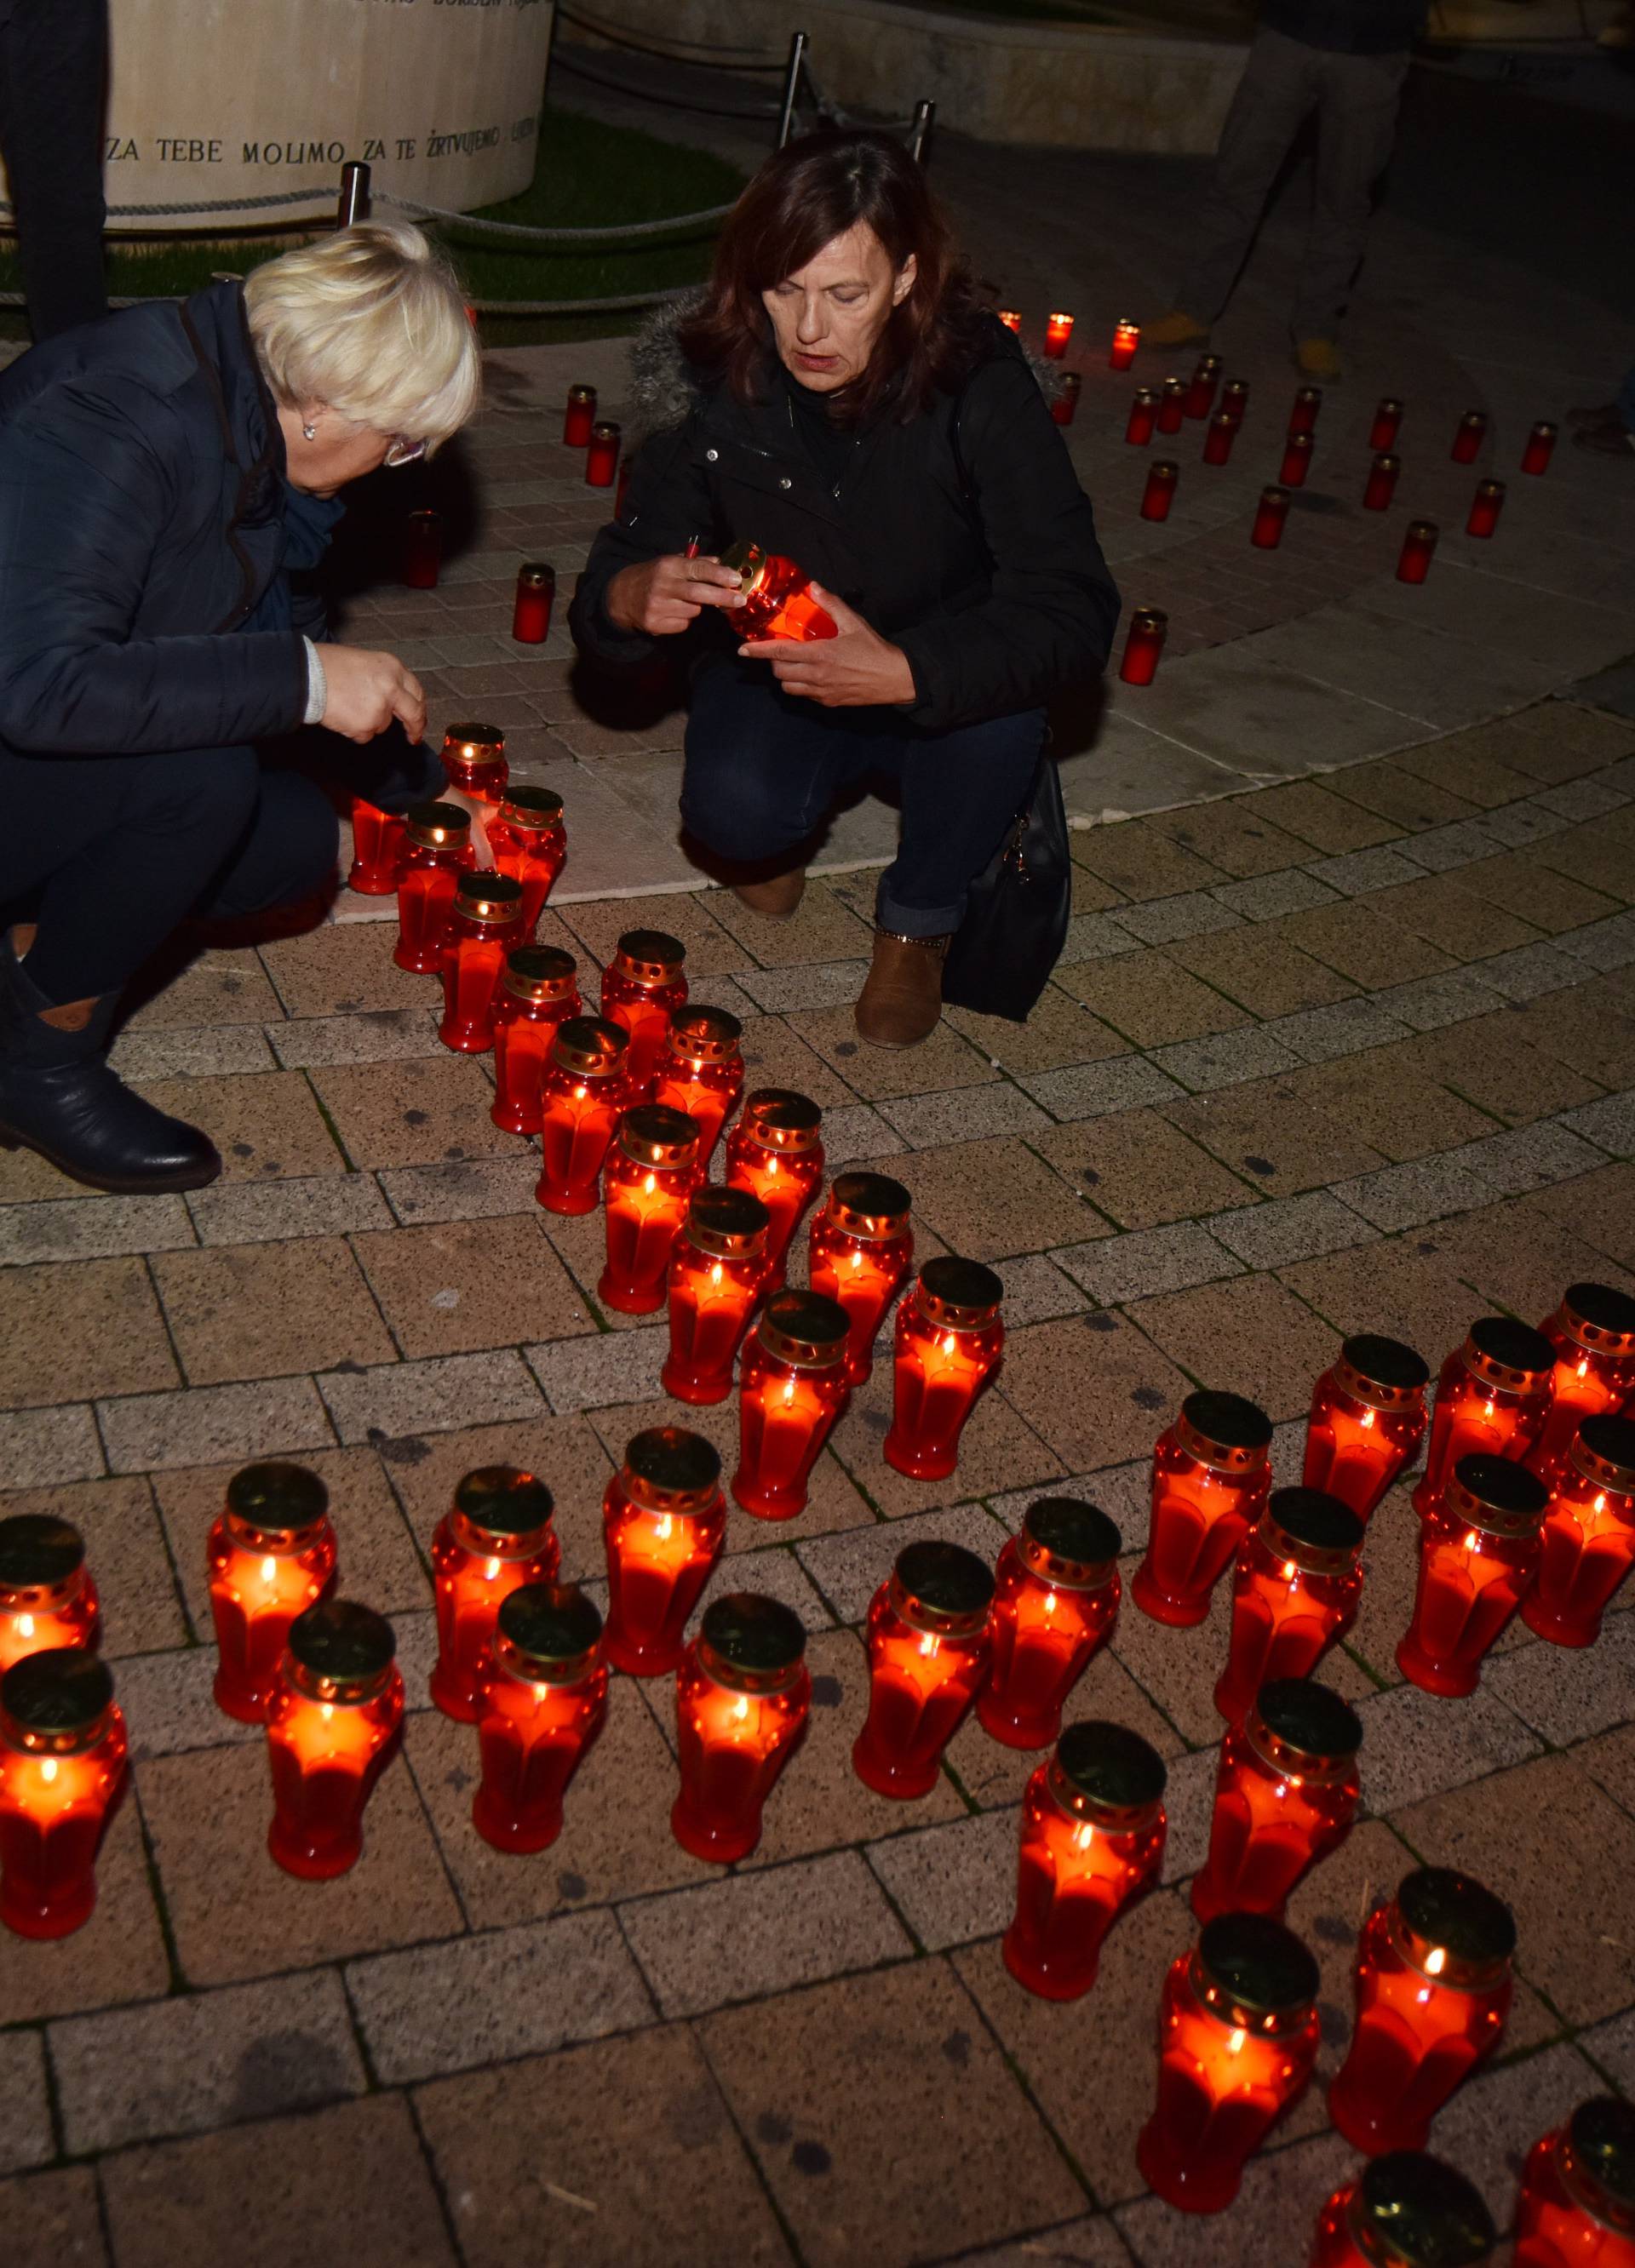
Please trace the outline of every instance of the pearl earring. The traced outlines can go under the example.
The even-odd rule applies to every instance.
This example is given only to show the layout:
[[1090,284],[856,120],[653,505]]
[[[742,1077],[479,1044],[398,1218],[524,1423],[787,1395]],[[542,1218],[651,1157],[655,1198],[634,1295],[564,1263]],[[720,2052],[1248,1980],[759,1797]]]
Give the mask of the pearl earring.
[[316,439],[316,429],[315,424],[309,423],[304,423],[302,428],[303,436],[309,442]]

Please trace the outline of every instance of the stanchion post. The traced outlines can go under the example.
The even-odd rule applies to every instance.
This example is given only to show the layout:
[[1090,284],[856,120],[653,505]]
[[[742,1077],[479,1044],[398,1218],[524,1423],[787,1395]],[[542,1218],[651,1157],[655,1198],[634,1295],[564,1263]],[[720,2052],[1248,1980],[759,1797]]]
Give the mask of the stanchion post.
[[776,147],[780,150],[785,146],[792,134],[808,37],[803,30],[792,34]]
[[360,161],[348,161],[342,166],[336,221],[337,228],[345,228],[367,220],[370,217],[372,166]]
[[916,162],[923,165],[925,160],[926,145],[935,119],[936,103],[930,99],[920,99],[916,105],[908,141],[910,153]]

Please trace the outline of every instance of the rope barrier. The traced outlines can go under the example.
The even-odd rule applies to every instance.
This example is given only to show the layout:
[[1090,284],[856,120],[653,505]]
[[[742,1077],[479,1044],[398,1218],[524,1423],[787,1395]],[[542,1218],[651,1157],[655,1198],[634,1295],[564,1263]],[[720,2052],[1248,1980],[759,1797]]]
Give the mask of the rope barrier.
[[[701,68],[783,72],[786,59],[768,50],[712,46],[705,43],[675,40],[667,48],[638,40],[622,27],[615,26],[596,18],[580,14],[558,4],[556,12],[557,18],[592,32],[615,45],[626,46],[636,51]],[[700,56],[715,59],[712,64],[695,63],[695,58]],[[757,60],[730,62],[721,59],[731,57],[754,57]]]
[[400,196],[379,188],[372,192],[376,204],[388,204],[416,217],[432,218],[483,235],[543,243],[593,244],[615,242],[629,238],[645,238],[719,220],[734,209],[733,202],[658,220],[600,226],[546,228],[493,221]]
[[[333,207],[335,193],[328,185],[251,198],[224,198],[199,202],[107,207],[106,210],[108,220],[148,217],[166,217],[275,209],[316,202],[328,210]],[[14,216],[15,207],[0,199],[0,213]]]

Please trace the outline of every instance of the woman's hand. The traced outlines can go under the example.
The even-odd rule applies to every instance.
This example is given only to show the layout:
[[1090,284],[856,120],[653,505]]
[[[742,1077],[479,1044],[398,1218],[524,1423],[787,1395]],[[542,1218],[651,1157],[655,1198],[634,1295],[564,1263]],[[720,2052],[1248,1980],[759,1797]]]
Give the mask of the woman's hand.
[[324,643],[320,648],[328,698],[320,722],[324,727],[355,742],[364,744],[388,728],[394,718],[401,721],[410,743],[419,742],[425,731],[427,707],[425,693],[418,679],[392,654]]
[[473,797],[462,790],[446,784],[438,791],[435,799],[439,803],[449,804],[466,812],[470,821],[468,841],[475,855],[477,870],[490,871],[495,863],[487,831],[487,822],[497,815],[495,806]]
[[782,689],[824,706],[903,705],[917,699],[917,688],[907,657],[841,600],[814,583],[810,593],[835,619],[840,634],[833,639],[802,642],[777,639],[748,643],[739,649],[740,657],[769,660]]
[[676,634],[687,629],[706,605],[730,608],[743,604],[740,575],[709,556],[669,555],[621,570],[608,584],[606,611],[618,628],[657,637]]

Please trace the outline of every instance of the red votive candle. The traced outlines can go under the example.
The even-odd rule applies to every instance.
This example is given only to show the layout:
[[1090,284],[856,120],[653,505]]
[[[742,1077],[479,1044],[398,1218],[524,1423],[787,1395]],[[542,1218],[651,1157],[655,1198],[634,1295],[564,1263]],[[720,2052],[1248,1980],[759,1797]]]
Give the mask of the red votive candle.
[[1019,311],[1004,309],[996,310],[997,320],[1014,335],[1020,335],[1022,324],[1022,316]]
[[1338,1498],[1303,1487],[1274,1491],[1259,1521],[1240,1546],[1234,1572],[1232,1627],[1227,1666],[1215,1689],[1215,1706],[1229,1723],[1241,1722],[1262,1687],[1271,1681],[1309,1677],[1328,1653],[1355,1621],[1363,1585],[1359,1559],[1364,1535],[1364,1523]]
[[1528,2155],[1522,2176],[1515,2221],[1514,2268],[1628,2268],[1635,2257],[1635,2110],[1619,2098],[1603,2095],[1580,2104],[1564,2126],[1540,2139]]
[[854,1768],[865,1785],[880,1794],[907,1800],[923,1797],[935,1786],[943,1751],[973,1704],[988,1672],[991,1653],[991,1612],[994,1574],[976,1555],[951,1543],[929,1541],[909,1545],[898,1555],[892,1574],[871,1602],[865,1633],[871,1671],[868,1715],[851,1751]]
[[1222,365],[1221,358],[1212,354],[1200,357],[1189,385],[1185,402],[1185,415],[1190,419],[1200,420],[1208,416],[1213,406]]
[[440,752],[440,760],[450,786],[497,811],[504,799],[510,776],[504,733],[499,728],[477,721],[449,725]]
[[1235,379],[1226,382],[1221,390],[1220,400],[1220,412],[1230,418],[1234,425],[1241,424],[1246,413],[1250,389],[1248,381]]
[[1111,370],[1119,371],[1128,369],[1133,362],[1140,340],[1139,326],[1123,318],[1116,323],[1110,349],[1108,365]]
[[1148,2186],[1174,2207],[1198,2213],[1221,2212],[1235,2199],[1246,2162],[1309,2081],[1319,2043],[1317,1965],[1303,1942],[1278,1922],[1253,1913],[1227,1913],[1205,1924],[1196,1948],[1174,1962],[1165,1980],[1160,2014],[1160,2058],[1156,2109],[1137,2139],[1137,2162]]
[[1314,448],[1314,437],[1308,433],[1294,433],[1286,437],[1279,474],[1279,483],[1289,489],[1302,488],[1306,482]]
[[1185,382],[1177,377],[1169,377],[1162,382],[1157,414],[1157,431],[1167,435],[1173,435],[1182,431],[1184,417],[1184,406],[1187,389]]
[[615,955],[603,972],[601,989],[601,1015],[623,1027],[630,1038],[627,1075],[633,1087],[644,1096],[650,1092],[660,1051],[664,1048],[673,1013],[686,1005],[688,998],[684,944],[665,932],[637,929],[621,935]]
[[598,421],[593,426],[586,459],[586,484],[600,488],[609,488],[614,485],[622,443],[622,427],[615,421]]
[[1068,426],[1073,423],[1081,392],[1082,381],[1079,372],[1068,371],[1059,374],[1056,393],[1050,403],[1052,418],[1060,426]]
[[519,569],[516,584],[512,634],[514,642],[534,644],[543,643],[549,635],[556,588],[555,571],[548,563],[525,562]]
[[441,1043],[455,1052],[486,1052],[493,1045],[492,1011],[508,954],[525,942],[522,885],[497,873],[477,871],[460,875],[449,914],[442,969],[445,1007],[438,1035]]
[[1139,387],[1135,391],[1124,436],[1126,443],[1145,447],[1151,442],[1155,430],[1157,409],[1156,399],[1150,387]]
[[979,1395],[998,1369],[1004,1342],[1001,1280],[991,1270],[950,1255],[925,1262],[911,1291],[900,1305],[894,1334],[894,1417],[882,1445],[882,1455],[896,1469],[919,1481],[945,1478],[955,1469],[960,1436]]
[[1152,684],[1167,640],[1168,620],[1167,611],[1153,608],[1138,608],[1132,612],[1119,673],[1121,681],[1139,687]]
[[803,1735],[810,1709],[811,1681],[805,1660],[805,1632],[797,1616],[784,1604],[761,1594],[736,1592],[711,1602],[677,1673],[676,1714],[680,1788],[670,1821],[675,1839],[696,1858],[724,1865],[742,1859],[759,1844],[765,1803]]
[[1176,489],[1178,468],[1172,460],[1157,460],[1150,466],[1140,507],[1140,514],[1145,519],[1160,521],[1167,519]]
[[354,854],[348,874],[347,887],[362,895],[387,895],[395,892],[405,845],[405,822],[401,814],[389,814],[361,799],[354,799],[350,814]]
[[1429,1424],[1424,1398],[1429,1368],[1414,1350],[1399,1341],[1374,1334],[1358,1334],[1344,1341],[1338,1359],[1316,1382],[1308,1417],[1302,1479],[1306,1488],[1327,1491],[1366,1522],[1416,1453]]
[[402,527],[401,579],[406,587],[428,590],[436,587],[438,580],[442,546],[442,519],[440,513],[432,509],[419,509],[406,514]]
[[472,1806],[473,1826],[487,1843],[502,1851],[527,1854],[548,1848],[560,1834],[567,1787],[605,1722],[608,1674],[601,1644],[602,1620],[595,1606],[578,1587],[538,1582],[512,1589],[499,1604],[493,1643],[480,1664],[477,1704],[481,1781]]
[[1315,434],[1323,397],[1322,388],[1313,386],[1306,386],[1298,389],[1293,403],[1288,428],[1289,434]]
[[292,1621],[332,1589],[337,1565],[338,1544],[328,1514],[328,1491],[317,1475],[297,1464],[272,1462],[249,1465],[228,1482],[224,1509],[208,1533],[207,1553],[210,1608],[219,1653],[213,1697],[225,1712],[241,1722],[264,1723]]
[[1425,582],[1436,549],[1439,534],[1437,525],[1422,519],[1410,523],[1406,532],[1396,570],[1396,580],[1417,585]]
[[[1215,467],[1225,466],[1230,459],[1239,422],[1224,408],[1213,414],[1207,423],[1203,451],[1203,463]],[[1285,485],[1299,485],[1298,480],[1290,480],[1288,457],[1286,453],[1280,478]]]
[[1280,545],[1290,508],[1289,490],[1278,485],[1270,485],[1262,490],[1252,528],[1251,541],[1256,548],[1274,549]]
[[740,1051],[741,1027],[737,1019],[724,1010],[690,1004],[673,1012],[666,1043],[655,1060],[654,1102],[690,1116],[697,1128],[699,1173],[706,1172],[725,1122],[735,1108],[744,1083],[745,1071]]
[[1457,427],[1451,452],[1452,462],[1469,464],[1476,461],[1487,431],[1488,419],[1484,413],[1469,411],[1462,416]]
[[852,1387],[865,1382],[871,1373],[874,1343],[883,1317],[907,1275],[913,1256],[910,1192],[894,1178],[869,1173],[848,1173],[837,1176],[809,1232],[808,1282],[811,1289],[837,1301],[846,1310],[851,1328],[845,1359],[846,1379]]
[[1042,1498],[1027,1507],[1020,1535],[1006,1542],[998,1557],[992,1616],[992,1668],[976,1705],[980,1722],[997,1740],[1013,1748],[1035,1750],[1058,1737],[1065,1703],[1093,1656],[1112,1634],[1122,1592],[1116,1565],[1122,1540],[1116,1524],[1095,1506],[1073,1498]]
[[628,1674],[647,1677],[673,1671],[681,1660],[684,1630],[721,1553],[726,1518],[718,1454],[701,1436],[679,1427],[665,1426],[639,1432],[628,1444],[622,1467],[608,1484],[603,1499],[604,1534],[609,1593],[606,1648],[611,1664]]
[[1362,502],[1365,509],[1374,512],[1384,512],[1391,504],[1401,468],[1401,460],[1390,453],[1376,456],[1367,476]]
[[1378,453],[1390,450],[1395,447],[1403,415],[1403,404],[1399,399],[1383,396],[1377,404],[1369,434],[1368,446],[1372,452]]
[[1270,1492],[1271,1422],[1257,1406],[1234,1395],[1202,1390],[1186,1397],[1177,1418],[1155,1445],[1149,1544],[1131,1589],[1137,1604],[1153,1618],[1175,1626],[1189,1626],[1205,1620],[1214,1584],[1233,1559],[1246,1532],[1262,1515]]
[[578,1017],[565,1020],[556,1028],[541,1083],[541,1174],[534,1195],[542,1207],[562,1215],[575,1216],[593,1212],[599,1200],[601,1170],[620,1116],[637,1099],[624,1071],[629,1037],[622,1027],[599,1018]]
[[594,424],[598,390],[593,386],[578,384],[570,387],[567,393],[563,439],[564,446],[585,448],[590,442]]
[[1553,1485],[1542,1533],[1542,1553],[1536,1581],[1522,1600],[1522,1619],[1536,1634],[1565,1646],[1591,1646],[1600,1635],[1602,1616],[1635,1563],[1635,1421],[1604,1415],[1586,1419]]
[[1005,1966],[1024,1988],[1044,1999],[1064,2001],[1080,1998],[1095,1983],[1102,1942],[1120,1915],[1157,1884],[1167,1830],[1162,1800],[1167,1773],[1161,1759],[1146,1742],[1121,1725],[1091,1719],[1073,1724],[1063,1733],[1053,1756],[1032,1773],[1022,1801],[1017,1905],[1001,1947]]
[[1064,356],[1074,326],[1073,313],[1057,311],[1048,315],[1043,351],[1048,357],[1058,359]]
[[838,623],[815,597],[810,578],[796,561],[782,555],[770,554],[753,541],[741,541],[719,554],[720,564],[738,571],[742,600],[734,620],[733,634],[745,639],[786,639],[802,643],[825,640],[838,636]]
[[696,1188],[689,1201],[685,1226],[672,1248],[668,1277],[669,1351],[659,1377],[665,1391],[694,1406],[718,1403],[729,1397],[738,1347],[764,1288],[766,1244],[771,1219],[761,1201],[740,1189]]
[[0,1923],[19,1936],[44,1940],[67,1936],[88,1921],[96,1902],[95,1861],[108,1817],[122,1789],[128,1745],[123,1717],[114,1703],[112,1675],[100,1656],[80,1646],[28,1653],[0,1676]]
[[740,1462],[729,1485],[734,1499],[754,1516],[772,1521],[793,1518],[806,1506],[811,1469],[851,1393],[845,1379],[845,1356],[850,1324],[844,1307],[816,1292],[785,1290],[771,1294],[740,1362]]
[[499,1603],[523,1585],[552,1583],[558,1571],[561,1550],[552,1525],[553,1501],[549,1487],[531,1473],[504,1465],[469,1471],[455,1487],[452,1506],[433,1534],[431,1550],[438,1642],[438,1658],[430,1677],[431,1699],[444,1714],[459,1722],[475,1723],[479,1714],[479,1673],[484,1651],[491,1644]]
[[1413,1493],[1413,1503],[1423,1517],[1434,1508],[1456,1462],[1472,1452],[1522,1461],[1538,1443],[1550,1412],[1556,1350],[1543,1335],[1507,1317],[1488,1316],[1476,1320],[1463,1345],[1447,1357],[1440,1372],[1425,1470]]
[[1403,2150],[1371,2160],[1354,2180],[1329,2196],[1320,2215],[1309,2268],[1477,2268],[1492,2259],[1498,2235],[1482,2196],[1464,2176],[1436,2158]]
[[357,1602],[325,1598],[295,1619],[268,1712],[267,1737],[275,1809],[268,1839],[269,1854],[284,1871],[306,1880],[327,1880],[349,1871],[361,1855],[363,1819],[368,1798],[396,1746],[404,1709],[404,1683],[394,1664],[394,1633],[384,1617]]
[[1521,459],[1521,470],[1527,475],[1542,475],[1548,468],[1557,440],[1558,430],[1555,424],[1547,421],[1540,421],[1532,426]]
[[1445,1867],[1422,1867],[1407,1874],[1392,1900],[1376,1905],[1359,1934],[1356,1975],[1356,2020],[1351,2048],[1328,2093],[1330,2117],[1348,2141],[1367,2154],[1424,2148],[1432,2118],[1479,2063],[1497,2047],[1511,2006],[1515,1926],[1509,1909],[1476,1878]]
[[1558,1309],[1540,1324],[1541,1332],[1555,1351],[1551,1407],[1540,1436],[1523,1461],[1549,1485],[1562,1469],[1581,1424],[1589,1418],[1619,1413],[1635,1398],[1635,1297],[1610,1286],[1587,1281],[1569,1285]]
[[1281,1917],[1290,1895],[1311,1868],[1338,1847],[1351,1830],[1360,1791],[1356,1757],[1364,1733],[1356,1713],[1329,1688],[1309,1679],[1283,1679],[1263,1686],[1241,1724],[1228,1729],[1220,1747],[1208,1859],[1192,1884],[1191,1904],[1200,1921],[1225,1912],[1248,1911]]
[[1490,1454],[1474,1454],[1460,1458],[1438,1504],[1422,1518],[1418,1576],[1413,1618],[1395,1657],[1403,1675],[1428,1691],[1453,1698],[1476,1690],[1484,1659],[1509,1623],[1536,1573],[1542,1556],[1541,1528],[1549,1497],[1542,1483],[1518,1463]]
[[476,855],[470,839],[470,816],[464,808],[446,803],[431,802],[412,806],[406,815],[405,848],[398,880],[399,936],[392,957],[396,965],[412,973],[432,976],[440,974],[448,926],[460,874],[475,869]]
[[523,942],[533,940],[541,910],[566,859],[566,841],[562,799],[552,791],[519,784],[507,789],[496,815],[486,823],[490,855],[496,870],[521,886]]
[[95,1647],[100,1636],[98,1589],[86,1568],[84,1539],[71,1525],[48,1514],[17,1514],[0,1521],[0,1674],[27,1655],[40,1651]]
[[751,1093],[726,1142],[725,1178],[728,1186],[745,1189],[766,1205],[771,1224],[767,1241],[766,1289],[775,1292],[784,1281],[786,1253],[795,1230],[821,1184],[824,1167],[820,1108],[806,1098],[786,1089],[765,1088]]
[[547,1061],[561,1022],[579,1015],[581,1006],[573,958],[559,948],[525,945],[507,954],[492,1012],[496,1095],[490,1114],[495,1123],[508,1131],[522,1134],[540,1132],[542,1120],[542,1081]]
[[1478,483],[1466,524],[1466,534],[1478,538],[1490,538],[1494,534],[1503,506],[1506,491],[1504,482],[1493,480],[1485,480]]
[[603,1178],[607,1262],[597,1285],[597,1297],[620,1313],[649,1314],[664,1306],[670,1254],[687,1214],[689,1200],[699,1179],[696,1128],[686,1114],[659,1106],[639,1105],[624,1113],[608,1155]]

